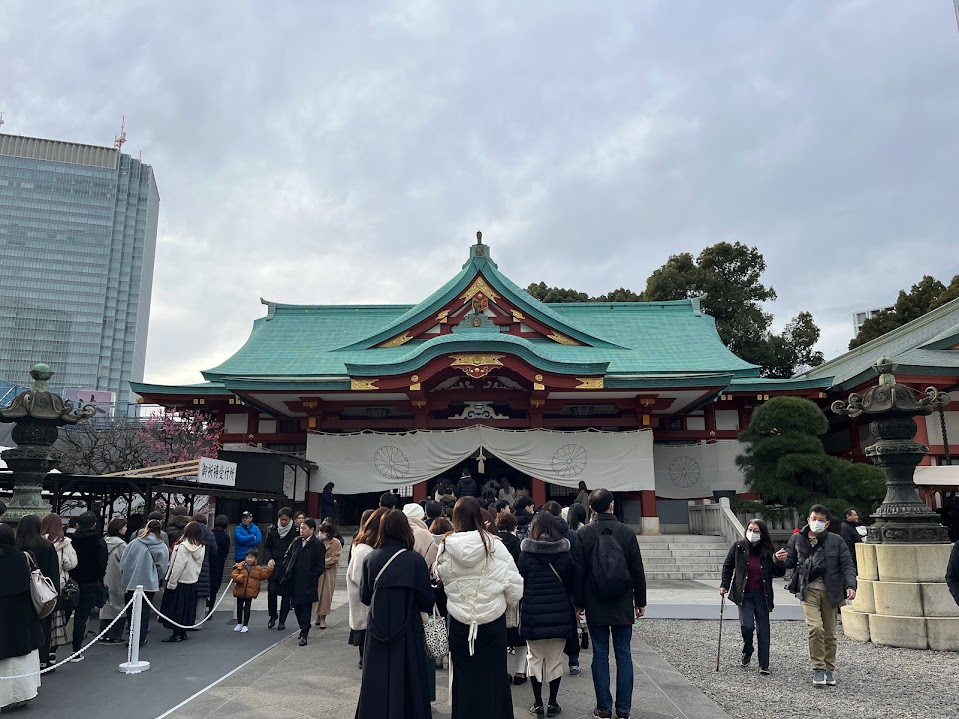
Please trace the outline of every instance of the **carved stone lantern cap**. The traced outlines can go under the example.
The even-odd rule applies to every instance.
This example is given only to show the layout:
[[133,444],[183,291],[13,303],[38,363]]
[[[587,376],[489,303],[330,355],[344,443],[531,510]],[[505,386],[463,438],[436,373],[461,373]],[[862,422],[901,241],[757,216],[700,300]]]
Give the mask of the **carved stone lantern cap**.
[[879,385],[870,388],[862,395],[851,393],[846,401],[838,400],[831,405],[833,412],[853,418],[866,414],[875,415],[904,415],[908,416],[927,415],[947,404],[950,400],[949,396],[934,387],[928,387],[920,396],[911,388],[897,383],[894,372],[898,365],[884,357],[878,360],[874,366],[875,371],[879,374]]
[[30,389],[16,396],[8,407],[0,409],[0,422],[9,423],[29,419],[46,421],[58,424],[74,424],[95,414],[95,407],[91,405],[77,407],[70,401],[64,401],[61,396],[49,391],[48,383],[54,374],[49,366],[41,363],[32,368],[30,374],[33,379]]

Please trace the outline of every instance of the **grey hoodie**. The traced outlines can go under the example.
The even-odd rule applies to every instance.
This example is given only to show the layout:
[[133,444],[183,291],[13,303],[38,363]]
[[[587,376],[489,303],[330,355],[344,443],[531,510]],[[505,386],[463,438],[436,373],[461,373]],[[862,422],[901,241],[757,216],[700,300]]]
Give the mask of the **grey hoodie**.
[[154,592],[159,590],[159,579],[165,575],[168,567],[170,552],[165,543],[152,532],[131,541],[124,552],[121,573],[122,579],[121,583],[124,591],[133,591],[137,586],[142,584],[145,592]]

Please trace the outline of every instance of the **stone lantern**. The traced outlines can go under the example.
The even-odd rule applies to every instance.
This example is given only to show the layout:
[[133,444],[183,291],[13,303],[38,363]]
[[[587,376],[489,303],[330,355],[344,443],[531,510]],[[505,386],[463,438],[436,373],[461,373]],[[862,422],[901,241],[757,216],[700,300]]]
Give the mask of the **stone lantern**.
[[46,364],[37,364],[31,370],[32,384],[29,390],[16,396],[8,407],[0,409],[0,422],[13,423],[12,437],[18,446],[4,451],[0,455],[13,473],[14,491],[3,518],[6,523],[17,524],[22,517],[31,514],[43,515],[49,511],[48,504],[42,499],[42,483],[47,474],[59,465],[62,455],[52,447],[58,436],[58,428],[94,416],[94,406],[74,407],[73,403],[48,390],[48,382],[54,374]]
[[865,453],[886,475],[886,495],[882,503],[871,516],[876,522],[867,529],[867,541],[856,545],[859,584],[854,604],[842,607],[844,633],[852,639],[908,648],[959,651],[959,610],[948,591],[944,576],[950,550],[946,528],[939,524],[938,517],[920,498],[913,478],[915,469],[928,452],[928,447],[915,441],[917,426],[914,418],[927,416],[949,402],[949,396],[931,387],[919,396],[912,388],[896,383],[894,364],[882,357],[874,366],[880,377],[878,385],[870,388],[863,395],[851,394],[847,401],[833,402],[832,411],[854,418],[865,416],[870,420],[870,432],[877,442],[865,448]]

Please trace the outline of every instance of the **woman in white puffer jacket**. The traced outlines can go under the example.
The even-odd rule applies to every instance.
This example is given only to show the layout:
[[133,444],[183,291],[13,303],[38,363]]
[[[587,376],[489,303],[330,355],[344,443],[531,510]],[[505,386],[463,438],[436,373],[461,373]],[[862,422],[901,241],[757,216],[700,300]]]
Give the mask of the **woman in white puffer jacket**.
[[457,501],[453,511],[454,532],[446,537],[440,545],[435,565],[436,573],[443,584],[447,598],[452,679],[451,703],[453,719],[512,719],[513,711],[507,667],[506,607],[519,603],[523,593],[523,582],[512,557],[499,538],[485,530],[478,501],[472,497],[463,497]]

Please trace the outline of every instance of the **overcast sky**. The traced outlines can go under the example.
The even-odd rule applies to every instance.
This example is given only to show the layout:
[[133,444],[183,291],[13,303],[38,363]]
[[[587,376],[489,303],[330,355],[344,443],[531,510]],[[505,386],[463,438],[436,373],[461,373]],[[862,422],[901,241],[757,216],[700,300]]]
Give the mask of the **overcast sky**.
[[801,310],[810,310],[823,331],[820,348],[829,358],[841,353],[852,336],[852,311],[894,302],[897,292],[929,272],[946,281],[959,271],[959,91],[959,34],[951,0],[564,2],[557,0],[467,3],[420,0],[389,2],[47,2],[4,0],[0,25],[0,107],[9,133],[109,145],[126,115],[127,151],[153,165],[162,197],[146,380],[159,383],[200,382],[199,370],[217,365],[244,343],[254,319],[264,314],[259,297],[294,303],[416,303],[458,271],[479,228],[501,270],[523,287],[534,280],[597,294],[622,286],[640,291],[648,274],[673,254],[727,240],[759,247],[768,263],[765,279],[780,295],[770,308],[779,327]]

